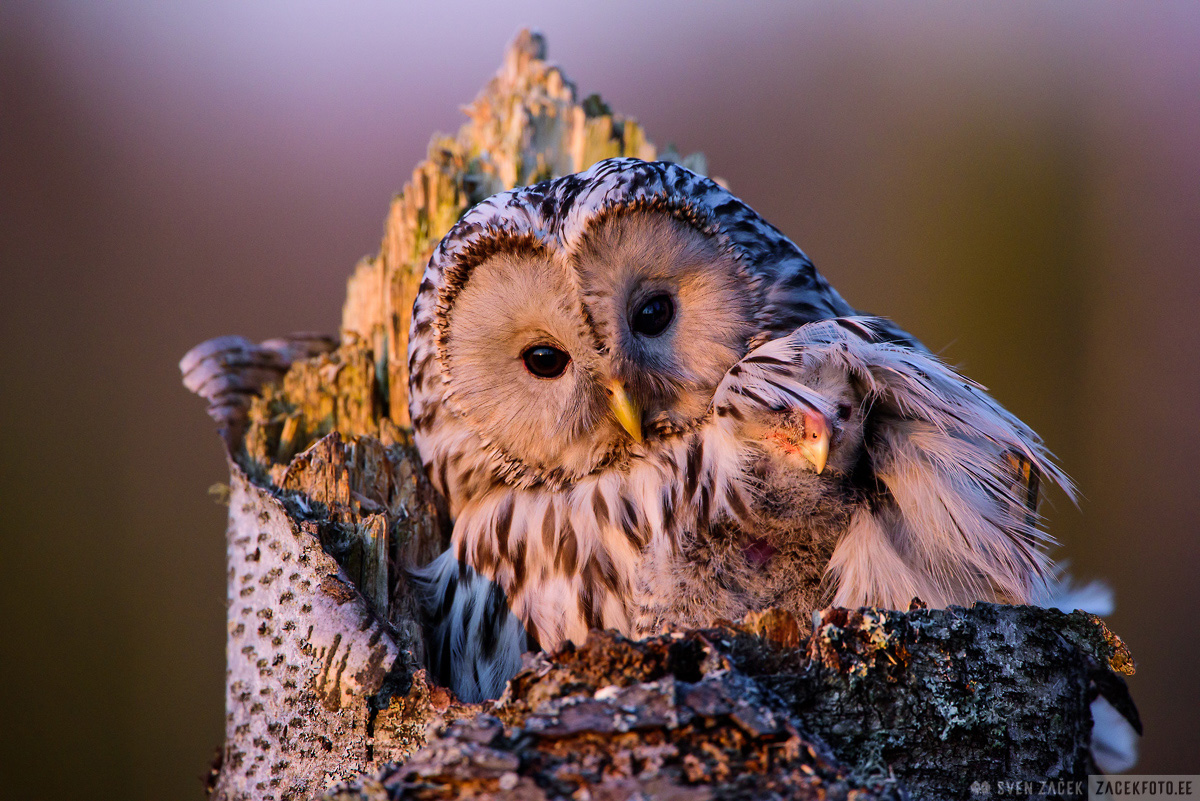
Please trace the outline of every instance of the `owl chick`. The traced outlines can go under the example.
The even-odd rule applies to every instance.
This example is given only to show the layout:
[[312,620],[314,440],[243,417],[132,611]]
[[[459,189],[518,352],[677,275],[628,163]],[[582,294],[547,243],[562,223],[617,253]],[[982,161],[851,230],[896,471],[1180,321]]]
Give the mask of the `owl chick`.
[[1069,489],[1069,483],[1043,455],[1035,435],[973,384],[924,351],[882,340],[885,321],[863,317],[814,322],[752,351],[731,370],[713,397],[714,416],[741,448],[745,496],[751,499],[744,517],[689,531],[677,542],[651,540],[640,576],[638,633],[648,633],[669,626],[699,626],[776,605],[806,621],[813,610],[829,605],[905,608],[914,597],[938,607],[980,600],[1026,602],[1046,597],[1052,571],[1031,507],[1026,466],[1033,464]]
[[[835,603],[906,607],[913,595],[937,605],[974,600],[1028,600],[1048,570],[1034,522],[1014,496],[1012,458],[1036,474],[1065,483],[1034,434],[977,387],[934,360],[909,336],[882,319],[807,325],[856,314],[791,241],[718,184],[672,164],[612,158],[582,173],[495,195],[465,214],[434,251],[414,305],[409,349],[410,407],[416,447],[454,522],[450,549],[413,575],[424,601],[433,671],[467,701],[497,696],[527,650],[583,640],[592,627],[632,634],[717,611],[723,618],[785,585],[793,606],[814,604],[826,562]],[[714,559],[710,577],[730,584],[704,608],[671,608],[672,590],[645,580],[682,553],[689,562]],[[748,594],[737,587],[757,562],[781,572],[790,559],[798,582],[760,581]],[[736,556],[738,571],[721,567]]]

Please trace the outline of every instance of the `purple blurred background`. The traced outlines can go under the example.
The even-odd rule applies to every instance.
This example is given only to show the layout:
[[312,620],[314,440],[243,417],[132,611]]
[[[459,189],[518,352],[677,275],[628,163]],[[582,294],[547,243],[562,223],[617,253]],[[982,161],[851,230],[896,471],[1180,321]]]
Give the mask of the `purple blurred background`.
[[453,131],[518,27],[531,24],[547,33],[551,56],[582,89],[643,122],[654,142],[707,154],[712,172],[799,243],[852,304],[894,318],[977,380],[1041,433],[1084,493],[1079,510],[1055,496],[1049,522],[1080,577],[1107,577],[1118,593],[1111,625],[1132,647],[1140,667],[1131,683],[1147,728],[1139,772],[1200,773],[1200,640],[1194,611],[1200,598],[1196,451],[1200,442],[1200,6],[1193,3],[797,4],[616,3],[589,10],[564,4],[450,4],[420,11],[395,3],[213,2],[179,5],[147,2],[5,3],[0,8],[0,234],[3,273],[0,511],[4,534],[5,797],[201,798],[200,776],[223,735],[224,513],[204,492],[227,473],[202,403],[182,390],[175,362],[194,343],[227,332],[260,339],[298,329],[337,330],[346,279],[358,257],[376,252],[389,199],[406,181],[434,131]]

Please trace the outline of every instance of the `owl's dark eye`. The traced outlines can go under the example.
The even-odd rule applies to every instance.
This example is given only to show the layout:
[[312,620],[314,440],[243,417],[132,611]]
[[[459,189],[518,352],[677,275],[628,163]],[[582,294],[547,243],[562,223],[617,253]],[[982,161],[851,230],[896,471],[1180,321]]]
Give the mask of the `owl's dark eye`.
[[523,352],[522,357],[524,363],[529,372],[537,377],[550,379],[559,377],[565,370],[571,359],[567,352],[547,345],[539,345],[530,348]]
[[672,321],[674,313],[674,305],[669,294],[658,294],[649,298],[633,316],[631,326],[634,332],[647,337],[653,337],[662,333]]

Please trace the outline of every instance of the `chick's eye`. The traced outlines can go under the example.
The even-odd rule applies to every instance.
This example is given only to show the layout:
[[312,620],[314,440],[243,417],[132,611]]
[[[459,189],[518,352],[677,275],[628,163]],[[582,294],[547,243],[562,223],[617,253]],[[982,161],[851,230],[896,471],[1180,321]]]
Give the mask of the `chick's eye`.
[[528,371],[535,376],[541,378],[557,378],[564,372],[570,361],[570,355],[562,350],[546,345],[538,345],[530,348],[523,352],[522,359]]
[[653,337],[662,333],[672,321],[674,313],[674,307],[671,297],[666,294],[658,294],[648,299],[633,316],[631,326],[634,332],[647,337]]

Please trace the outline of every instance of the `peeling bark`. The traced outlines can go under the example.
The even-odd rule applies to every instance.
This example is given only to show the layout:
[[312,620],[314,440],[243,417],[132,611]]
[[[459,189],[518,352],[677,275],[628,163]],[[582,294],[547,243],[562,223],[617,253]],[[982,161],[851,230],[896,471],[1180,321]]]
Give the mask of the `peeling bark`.
[[218,423],[220,435],[230,451],[238,449],[243,436],[249,407],[255,398],[265,387],[281,379],[295,361],[332,350],[336,346],[332,338],[317,334],[294,334],[285,338],[270,340],[257,345],[240,336],[226,336],[210,340],[189,351],[180,364],[185,387],[209,401],[209,415]]
[[230,525],[228,531],[228,613],[226,745],[214,796],[232,799],[303,797],[329,782],[358,774],[371,760],[369,700],[390,681],[411,681],[411,657],[356,590],[351,579],[322,548],[313,521],[296,519],[271,491],[256,486],[231,463]]

